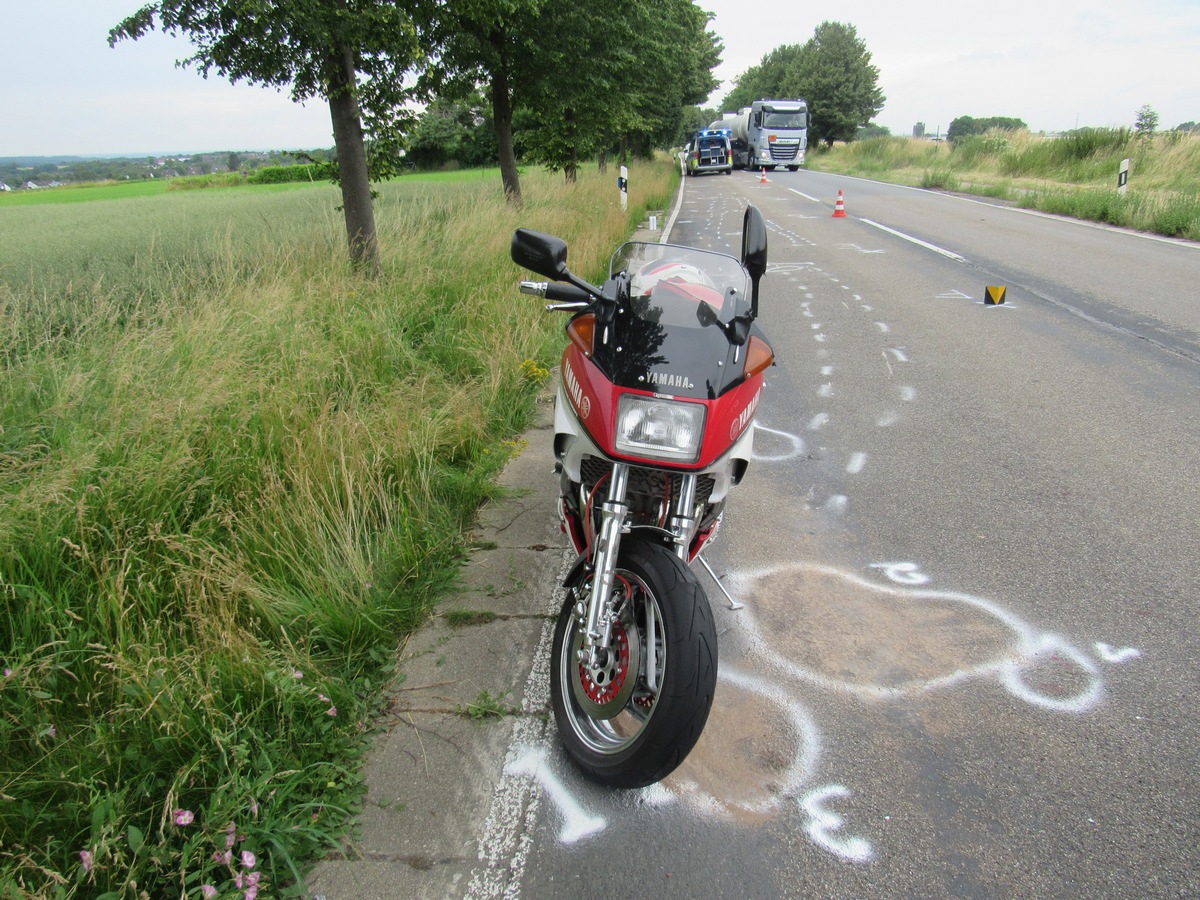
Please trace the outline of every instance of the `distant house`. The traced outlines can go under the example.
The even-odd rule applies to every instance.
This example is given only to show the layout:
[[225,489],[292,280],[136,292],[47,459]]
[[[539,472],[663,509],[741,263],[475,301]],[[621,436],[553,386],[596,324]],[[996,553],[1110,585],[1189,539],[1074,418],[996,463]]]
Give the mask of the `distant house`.
[[0,180],[0,192],[10,192],[12,189],[4,182]]

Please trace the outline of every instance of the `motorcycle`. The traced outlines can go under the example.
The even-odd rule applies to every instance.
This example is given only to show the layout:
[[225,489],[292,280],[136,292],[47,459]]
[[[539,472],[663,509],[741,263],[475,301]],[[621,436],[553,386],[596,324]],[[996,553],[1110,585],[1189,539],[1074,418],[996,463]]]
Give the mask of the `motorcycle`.
[[579,557],[564,580],[566,597],[557,621],[551,654],[551,698],[558,730],[566,751],[586,776],[607,787],[635,788],[662,780],[684,760],[699,738],[711,708],[717,677],[717,636],[709,601],[690,564],[698,560],[724,591],[700,552],[717,537],[728,492],[743,479],[751,457],[753,423],[773,351],[757,325],[759,285],[767,264],[767,231],[761,213],[751,205],[744,215],[741,257],[668,244],[626,243],[612,255],[607,282],[597,288],[574,274],[567,266],[567,244],[559,238],[522,228],[513,233],[512,261],[551,281],[522,281],[520,291],[553,301],[545,310],[570,312],[554,414],[556,470],[560,479],[559,517]]

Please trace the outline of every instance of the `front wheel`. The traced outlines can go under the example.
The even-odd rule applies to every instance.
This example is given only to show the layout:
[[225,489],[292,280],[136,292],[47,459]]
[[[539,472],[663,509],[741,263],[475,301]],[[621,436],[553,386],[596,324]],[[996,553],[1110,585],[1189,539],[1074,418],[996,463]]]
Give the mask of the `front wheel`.
[[709,602],[690,569],[664,547],[627,538],[621,545],[614,578],[612,639],[606,665],[595,667],[579,660],[584,626],[575,613],[576,594],[586,597],[591,577],[585,576],[568,593],[557,623],[551,655],[551,696],[558,729],[567,753],[590,779],[608,787],[637,788],[662,780],[680,764],[698,740],[711,707],[717,677],[717,638]]

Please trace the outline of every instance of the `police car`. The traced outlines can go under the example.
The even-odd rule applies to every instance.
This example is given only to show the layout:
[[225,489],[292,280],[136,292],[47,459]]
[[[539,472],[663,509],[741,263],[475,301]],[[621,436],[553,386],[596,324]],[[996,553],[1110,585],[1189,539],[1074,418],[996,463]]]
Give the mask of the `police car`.
[[733,168],[733,161],[731,145],[731,132],[727,130],[710,130],[698,131],[689,143],[686,150],[686,171],[688,175],[710,172],[731,174]]

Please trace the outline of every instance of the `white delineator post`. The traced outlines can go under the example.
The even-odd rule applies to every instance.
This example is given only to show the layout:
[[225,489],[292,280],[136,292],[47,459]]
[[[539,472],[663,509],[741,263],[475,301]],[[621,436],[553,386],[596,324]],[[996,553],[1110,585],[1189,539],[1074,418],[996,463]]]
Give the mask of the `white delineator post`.
[[620,167],[620,174],[618,180],[618,184],[620,195],[620,202],[622,211],[626,211],[628,202],[628,168],[624,165]]
[[1123,196],[1127,193],[1129,171],[1132,159],[1126,158],[1120,164],[1118,176],[1118,193]]

